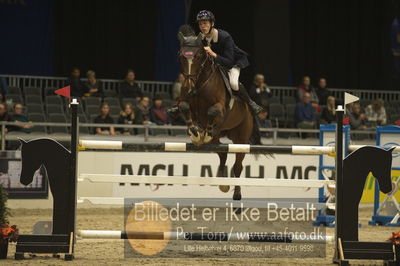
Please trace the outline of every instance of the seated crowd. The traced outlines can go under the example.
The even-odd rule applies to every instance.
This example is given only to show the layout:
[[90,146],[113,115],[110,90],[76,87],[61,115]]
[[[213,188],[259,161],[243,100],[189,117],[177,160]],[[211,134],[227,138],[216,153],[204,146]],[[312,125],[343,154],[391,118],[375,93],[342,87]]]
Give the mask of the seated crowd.
[[103,102],[100,107],[99,114],[94,120],[93,123],[104,124],[117,124],[120,126],[110,127],[101,127],[95,128],[95,134],[106,135],[114,135],[118,134],[129,135],[136,135],[138,131],[133,128],[125,128],[121,125],[181,125],[183,124],[179,117],[173,117],[167,112],[167,108],[163,106],[162,98],[154,97],[152,106],[150,103],[150,98],[145,96],[140,98],[138,105],[136,107],[131,103],[125,103],[116,121],[111,116],[109,103]]
[[1,104],[0,102],[0,121],[3,121],[14,122],[13,124],[6,127],[6,133],[9,132],[30,133],[31,133],[31,129],[33,126],[32,122],[24,115],[24,108],[22,104],[20,103],[15,103],[13,107],[12,112],[13,113],[9,114],[8,108],[6,103],[2,102]]
[[[132,128],[126,128],[121,125],[183,125],[185,124],[178,115],[168,113],[167,109],[173,105],[173,100],[169,97],[165,98],[158,95],[148,95],[143,93],[139,85],[135,79],[135,72],[131,69],[127,70],[125,77],[116,90],[112,91],[104,91],[102,81],[96,78],[96,73],[90,69],[87,73],[85,82],[81,78],[81,73],[79,68],[73,68],[66,82],[66,85],[76,84],[73,88],[77,88],[70,94],[81,98],[83,103],[80,115],[81,121],[88,123],[111,124],[118,124],[121,126],[92,128],[88,133],[107,135],[123,134],[124,135],[137,134],[139,130]],[[63,99],[54,95],[54,89],[48,93],[44,92],[44,101],[41,95],[34,95],[38,101],[34,103],[30,102],[30,95],[23,95],[20,88],[18,96],[14,93],[7,95],[9,88],[3,78],[0,81],[0,121],[15,122],[15,123],[6,127],[7,132],[15,131],[27,133],[35,132],[68,133],[68,131],[62,130],[57,130],[51,126],[47,128],[42,126],[39,131],[39,126],[32,127],[35,122],[53,122],[64,123],[68,121],[70,115]],[[177,81],[174,85],[174,95],[179,96],[182,80],[178,77]],[[52,97],[58,98],[56,103],[46,101]],[[56,114],[60,119],[52,119]],[[55,107],[57,114],[52,112]],[[27,104],[26,108],[23,104],[23,101]],[[35,120],[38,116],[39,120]]]
[[[169,113],[167,109],[173,106],[180,94],[184,78],[180,73],[171,88],[171,95],[163,96],[144,93],[136,81],[135,72],[131,69],[127,70],[125,77],[116,90],[104,90],[102,81],[97,79],[95,71],[87,70],[85,82],[81,78],[80,68],[72,68],[66,84],[75,84],[74,89],[70,94],[82,98],[85,111],[85,122],[104,124],[117,124],[113,127],[98,127],[88,133],[107,135],[115,135],[119,134],[128,135],[138,134],[141,130],[137,128],[125,127],[121,125],[185,125],[179,114]],[[313,85],[309,76],[303,76],[294,98],[289,96],[278,99],[266,83],[265,78],[261,73],[254,76],[254,83],[249,88],[249,95],[255,102],[265,109],[256,116],[257,123],[261,128],[276,127],[315,129],[321,124],[336,123],[336,107],[337,101],[328,88],[326,78],[319,78],[315,87]],[[61,112],[64,120],[51,119],[51,110],[57,110],[57,102],[47,103],[48,94],[45,93],[46,106],[44,106],[41,98],[38,103],[29,103],[29,97],[25,95],[28,113],[22,103],[22,94],[19,101],[9,102],[7,93],[9,89],[4,79],[0,79],[0,120],[16,122],[12,125],[6,127],[8,132],[14,131],[28,133],[33,132],[40,132],[34,129],[30,118],[35,117],[38,109],[48,111],[44,114],[44,120],[31,120],[35,122],[63,122],[68,120],[67,110]],[[346,106],[347,123],[354,129],[361,130],[394,122],[392,113],[388,119],[383,100],[377,99],[371,103],[362,105],[358,102]],[[53,133],[58,131],[49,129]]]
[[[281,103],[274,98],[272,91],[265,82],[265,77],[261,74],[256,74],[253,85],[250,89],[249,93],[253,100],[265,109],[266,111],[259,114],[257,118],[260,127],[271,127],[277,117],[286,121],[280,121],[287,127],[293,127],[307,129],[315,129],[321,124],[327,124],[336,123],[336,107],[337,103],[335,98],[329,90],[327,86],[327,82],[326,78],[319,78],[316,87],[312,86],[311,80],[309,76],[304,76],[301,81],[294,99],[283,99]],[[350,125],[352,129],[362,130],[388,124],[384,102],[382,99],[376,99],[364,108],[357,102],[347,105],[345,124]],[[286,115],[282,116],[282,110],[286,110]],[[282,106],[281,109],[275,109],[276,105]],[[289,111],[293,108],[293,112]],[[293,123],[288,123],[293,120]]]
[[[144,125],[148,125],[152,124],[157,125],[183,125],[179,117],[172,117],[167,111],[168,106],[163,106],[163,99],[157,95],[152,99],[146,96],[144,96],[139,85],[135,80],[135,73],[132,69],[128,69],[126,73],[125,78],[121,83],[118,89],[119,97],[123,99],[127,98],[132,100],[132,102],[124,103],[120,112],[118,119],[114,119],[111,115],[110,110],[110,106],[105,100],[101,105],[99,109],[99,115],[91,122],[102,124],[109,124]],[[73,68],[70,76],[67,82],[68,85],[74,82],[79,85],[77,89],[73,94],[84,99],[90,97],[104,97],[104,95],[101,81],[97,80],[94,71],[87,71],[87,83],[82,82],[80,76],[80,70],[77,68]],[[138,130],[133,130],[133,128],[125,128],[124,127],[103,127],[95,128],[95,134],[108,135],[124,134],[125,135],[136,134]],[[178,77],[177,83],[174,86],[174,95],[177,96],[180,92],[179,82],[184,81]]]

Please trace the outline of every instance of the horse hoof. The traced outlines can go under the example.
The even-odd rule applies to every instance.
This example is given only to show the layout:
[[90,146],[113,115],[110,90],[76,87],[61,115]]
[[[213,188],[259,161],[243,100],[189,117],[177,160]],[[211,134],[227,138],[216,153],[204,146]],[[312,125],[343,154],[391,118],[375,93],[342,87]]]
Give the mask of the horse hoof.
[[219,188],[220,191],[225,193],[229,192],[230,188],[230,186],[224,185],[220,185]]
[[197,146],[201,145],[201,142],[202,136],[199,131],[195,128],[190,128],[188,131],[190,138],[193,144],[197,145]]
[[201,139],[202,138],[198,137],[190,136],[190,138],[193,144],[197,145],[195,146],[200,146],[202,144]]
[[191,127],[189,128],[188,129],[188,135],[196,137],[200,137],[199,134],[199,132],[197,128],[195,127]]
[[207,134],[209,133],[206,133],[203,140],[204,143],[210,143],[212,141],[213,137],[209,135]]
[[241,200],[242,196],[241,197],[241,193],[234,193],[233,198],[233,200]]
[[233,199],[234,200],[241,200],[242,196],[241,194],[241,190],[240,186],[235,186],[234,190]]

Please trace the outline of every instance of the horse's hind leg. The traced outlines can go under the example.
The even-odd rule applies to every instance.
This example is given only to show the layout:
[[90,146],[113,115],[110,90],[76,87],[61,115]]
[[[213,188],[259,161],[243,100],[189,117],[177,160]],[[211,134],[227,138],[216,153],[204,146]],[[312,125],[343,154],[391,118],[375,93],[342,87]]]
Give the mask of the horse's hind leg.
[[[228,133],[230,133],[230,139],[236,144],[244,144],[249,143],[249,141],[253,127],[253,120],[250,112],[245,110],[246,117],[240,125],[232,131]],[[234,167],[234,173],[235,177],[239,178],[243,168],[242,163],[245,157],[246,153],[237,153],[235,162]],[[240,200],[242,196],[241,194],[241,190],[240,186],[235,186],[233,197],[234,200]]]
[[[242,163],[244,159],[245,155],[245,153],[236,153],[236,158],[233,170],[235,177],[238,178],[240,177],[243,167],[243,165]],[[242,197],[241,192],[241,187],[236,185],[234,189],[233,200],[241,200]]]
[[180,102],[178,106],[179,110],[183,115],[185,122],[188,128],[188,135],[189,135],[192,142],[196,145],[200,145],[202,136],[197,128],[193,123],[190,110],[190,106],[188,102],[183,101],[181,102]]
[[[220,159],[220,163],[218,168],[217,177],[227,177],[227,166],[226,168],[227,153],[218,153],[218,155]],[[225,193],[229,191],[230,186],[226,185],[220,185],[219,187],[220,191],[225,192]]]

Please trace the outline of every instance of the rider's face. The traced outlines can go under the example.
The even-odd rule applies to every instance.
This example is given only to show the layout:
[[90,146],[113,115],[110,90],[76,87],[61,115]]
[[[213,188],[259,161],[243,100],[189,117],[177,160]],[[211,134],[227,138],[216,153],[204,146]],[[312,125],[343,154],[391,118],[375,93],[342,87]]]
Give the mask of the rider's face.
[[212,26],[211,22],[207,20],[201,20],[203,21],[199,21],[199,28],[202,33],[206,35],[207,34],[209,33]]

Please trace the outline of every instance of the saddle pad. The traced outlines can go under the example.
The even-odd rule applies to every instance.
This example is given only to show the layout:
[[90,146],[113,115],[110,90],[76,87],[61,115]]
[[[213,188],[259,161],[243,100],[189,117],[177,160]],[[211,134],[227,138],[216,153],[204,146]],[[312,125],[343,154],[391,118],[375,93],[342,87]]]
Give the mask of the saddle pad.
[[224,67],[220,66],[217,67],[223,78],[223,80],[225,84],[225,86],[230,96],[230,100],[227,104],[227,105],[229,108],[230,111],[233,107],[233,106],[235,99],[235,97],[233,97],[232,89],[230,85],[229,76],[227,71]]
[[229,76],[227,71],[224,67],[220,66],[217,67],[221,74],[221,75],[223,78],[225,85],[226,88],[229,94],[231,99],[233,98],[232,90],[230,85]]

